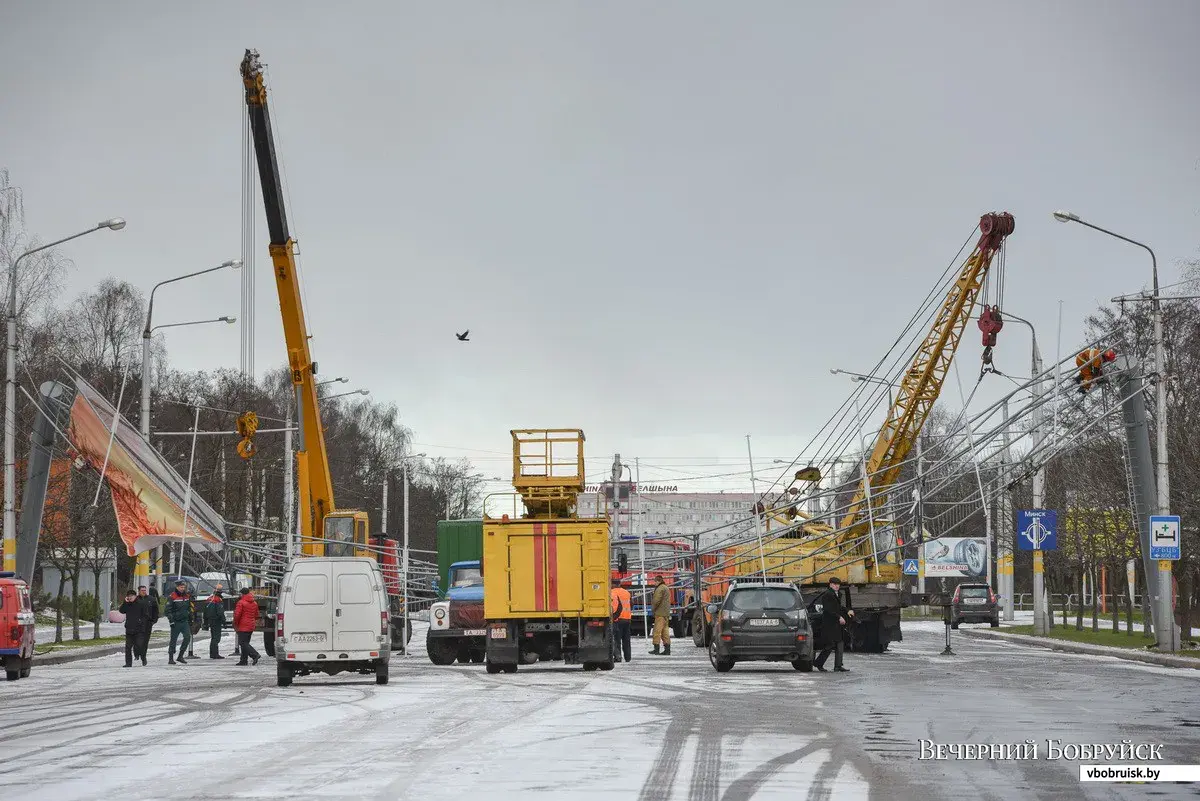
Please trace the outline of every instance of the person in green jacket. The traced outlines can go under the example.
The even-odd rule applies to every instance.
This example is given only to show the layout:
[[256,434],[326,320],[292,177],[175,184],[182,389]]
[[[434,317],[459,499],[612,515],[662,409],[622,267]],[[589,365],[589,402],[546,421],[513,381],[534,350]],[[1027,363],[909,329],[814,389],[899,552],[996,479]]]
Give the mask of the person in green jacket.
[[651,605],[651,610],[654,620],[653,635],[652,639],[653,647],[651,654],[660,655],[660,642],[662,647],[661,655],[670,656],[670,629],[669,624],[671,609],[671,601],[670,590],[661,574],[659,574],[652,598]]
[[[176,581],[176,588],[167,601],[164,613],[170,623],[169,664],[188,664],[184,657],[191,643],[191,631],[192,603],[185,580]],[[176,658],[176,643],[181,635],[182,639]]]
[[209,659],[225,659],[219,652],[219,646],[225,621],[223,596],[221,590],[217,589],[209,599],[204,609],[203,628],[210,631]]

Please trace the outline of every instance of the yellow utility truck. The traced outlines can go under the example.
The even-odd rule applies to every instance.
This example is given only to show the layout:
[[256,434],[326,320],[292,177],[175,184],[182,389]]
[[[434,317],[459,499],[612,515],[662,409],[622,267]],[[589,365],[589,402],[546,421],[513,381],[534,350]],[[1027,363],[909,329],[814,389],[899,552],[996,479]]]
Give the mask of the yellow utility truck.
[[493,518],[487,511],[499,501],[494,494],[485,502],[483,537],[484,616],[486,621],[486,668],[489,673],[515,672],[520,664],[559,660],[583,665],[584,670],[612,670],[612,625],[609,607],[610,541],[608,519],[576,517],[577,495],[584,490],[583,432],[578,429],[512,430],[514,502],[510,513]]

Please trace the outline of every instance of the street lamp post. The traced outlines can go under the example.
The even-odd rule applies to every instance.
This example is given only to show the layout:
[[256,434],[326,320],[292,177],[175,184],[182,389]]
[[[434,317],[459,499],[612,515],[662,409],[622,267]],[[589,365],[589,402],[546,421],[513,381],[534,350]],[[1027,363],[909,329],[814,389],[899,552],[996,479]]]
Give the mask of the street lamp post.
[[[227,268],[238,269],[242,264],[241,259],[232,259],[213,267],[179,276],[159,282],[152,289],[149,298],[146,319],[142,334],[142,362],[141,385],[140,422],[141,434],[146,443],[150,443],[150,393],[151,387],[150,372],[151,366],[150,343],[153,330],[165,326],[152,326],[155,293],[162,286]],[[148,577],[150,571],[147,552],[138,555],[135,567],[135,582],[140,583],[142,577]],[[158,565],[162,546],[153,549],[154,563]],[[221,318],[210,322],[231,321],[235,318]],[[158,581],[161,585],[161,568]]]
[[[1026,325],[1031,330],[1031,371],[1034,406],[1033,415],[1033,449],[1036,455],[1045,441],[1044,416],[1041,400],[1043,395],[1043,362],[1037,342],[1036,331],[1031,322],[1006,311],[1002,316]],[[1039,550],[1033,554],[1034,564],[1033,586],[1034,602],[1034,635],[1045,635],[1048,627],[1045,615],[1043,556]],[[1035,459],[1036,468],[1032,478],[1032,495],[1031,504],[1034,509],[1041,509],[1044,501],[1045,474],[1043,465]],[[1007,573],[1008,587],[1001,590],[1008,598],[1005,608],[1005,620],[1014,621],[1015,583],[1010,562]],[[1013,534],[1013,554],[1016,549],[1016,533],[1010,515],[1006,512],[1004,516],[1005,525]],[[1005,412],[1004,453],[1007,460],[1009,452],[1009,434],[1006,407]],[[1005,507],[1007,511],[1007,492],[1002,497],[1006,499]]]
[[101,222],[91,228],[24,252],[12,263],[9,276],[8,318],[7,323],[7,354],[4,429],[4,507],[3,530],[3,570],[16,572],[15,463],[15,403],[17,339],[16,335],[17,315],[17,285],[18,267],[21,261],[29,256],[102,229],[121,230],[127,224],[123,218],[112,218]]
[[[409,592],[408,579],[409,557],[409,493],[408,460],[415,458],[424,458],[426,454],[420,453],[402,457],[402,469],[403,543],[401,576],[402,604],[401,638],[403,656],[408,657],[408,602]],[[386,533],[386,491],[387,481],[385,475],[384,488],[383,529]]]
[[[1155,367],[1156,431],[1156,461],[1157,511],[1159,515],[1169,515],[1169,471],[1167,421],[1166,374],[1162,312],[1159,280],[1155,253],[1148,245],[1088,222],[1073,213],[1060,210],[1053,213],[1054,218],[1062,223],[1073,222],[1142,248],[1149,253],[1152,263],[1152,288],[1151,301]],[[1152,587],[1149,571],[1147,577],[1147,589],[1152,591],[1160,605],[1161,619],[1166,632],[1158,632],[1158,645],[1172,651],[1177,650],[1171,595],[1171,560],[1159,560],[1157,586]]]
[[350,378],[344,377],[338,377],[336,378],[320,382],[317,383],[317,387],[335,383],[348,383]]

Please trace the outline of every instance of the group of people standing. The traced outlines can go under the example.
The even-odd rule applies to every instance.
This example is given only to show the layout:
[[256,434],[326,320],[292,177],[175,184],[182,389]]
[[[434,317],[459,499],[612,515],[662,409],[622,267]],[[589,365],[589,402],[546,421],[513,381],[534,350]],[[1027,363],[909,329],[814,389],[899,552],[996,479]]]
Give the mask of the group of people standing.
[[[614,663],[631,661],[631,641],[632,599],[629,590],[624,587],[619,579],[613,579],[610,594],[610,606],[614,628],[613,647],[612,655]],[[658,575],[651,603],[651,613],[654,619],[651,655],[670,655],[670,623],[671,599],[670,590],[663,577]]]
[[[142,665],[147,665],[147,649],[151,631],[160,616],[158,595],[143,585],[136,590],[129,590],[119,610],[125,615],[125,667],[132,667],[135,659],[140,659]],[[187,582],[180,580],[166,602],[163,612],[170,624],[170,638],[168,646],[168,665],[187,665],[187,658],[196,658],[191,651],[192,637],[192,622],[196,614],[196,602],[190,594]],[[256,598],[248,588],[242,588],[234,613],[233,625],[237,641],[238,665],[257,664],[261,656],[250,642],[260,616]],[[219,652],[220,643],[225,626],[224,594],[219,586],[203,608],[201,628],[210,632],[209,659],[225,659]]]

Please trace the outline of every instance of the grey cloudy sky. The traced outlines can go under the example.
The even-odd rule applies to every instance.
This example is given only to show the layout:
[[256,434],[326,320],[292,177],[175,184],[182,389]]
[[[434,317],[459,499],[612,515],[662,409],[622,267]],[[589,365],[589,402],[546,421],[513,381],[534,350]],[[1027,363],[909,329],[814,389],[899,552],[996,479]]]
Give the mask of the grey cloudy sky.
[[[756,460],[795,454],[853,386],[828,368],[870,369],[984,212],[1007,209],[1017,218],[1009,246],[1007,308],[1034,321],[1052,349],[1059,299],[1065,300],[1064,340],[1074,342],[1092,306],[1147,283],[1150,265],[1138,249],[1049,217],[1059,207],[1153,244],[1168,283],[1197,251],[1199,6],[1191,2],[818,4],[814,3],[150,3],[10,2],[0,11],[1,160],[24,191],[28,226],[47,239],[119,213],[129,228],[71,244],[73,295],[109,273],[143,286],[238,255],[240,239],[240,59],[247,46],[263,54],[302,266],[314,351],[325,376],[346,375],[397,406],[428,452],[478,457],[480,468],[505,477],[509,427],[584,427],[595,473],[615,450],[676,471],[643,468],[643,479],[662,480],[744,457],[744,434],[755,435]],[[238,313],[237,278],[218,274],[161,298],[162,321]],[[174,368],[237,367],[238,333],[214,328],[173,331],[166,342]],[[260,208],[258,369],[285,360]],[[997,360],[1024,366],[1028,336],[1013,325],[1002,333]],[[970,372],[978,362],[978,332],[971,326],[961,352]],[[469,345],[452,337],[468,327]]]

